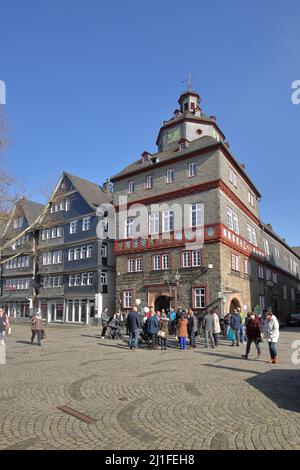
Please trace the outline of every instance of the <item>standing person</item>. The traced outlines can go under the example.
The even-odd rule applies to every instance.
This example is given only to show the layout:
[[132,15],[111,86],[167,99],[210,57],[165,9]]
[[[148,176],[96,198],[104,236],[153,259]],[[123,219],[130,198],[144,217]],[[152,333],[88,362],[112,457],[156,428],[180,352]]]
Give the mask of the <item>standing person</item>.
[[138,341],[140,333],[141,326],[140,321],[140,315],[138,314],[137,307],[133,307],[133,308],[129,313],[127,317],[127,322],[129,333],[129,338],[128,342],[130,350],[136,351],[138,347]]
[[210,338],[212,348],[215,348],[215,344],[213,334],[213,318],[211,314],[207,311],[204,316],[203,318],[202,325],[204,331],[205,341],[205,348],[208,348],[208,341]]
[[170,317],[170,334],[173,335],[176,333],[176,313],[173,308],[172,310],[171,308]]
[[270,309],[266,314],[266,318],[265,320],[263,330],[264,328],[264,334],[268,342],[271,359],[269,362],[270,363],[278,364],[279,360],[278,359],[278,355],[276,347],[276,343],[278,342],[279,338],[279,323],[276,317],[272,312]]
[[159,322],[159,329],[162,331],[160,332],[164,332],[164,336],[161,336],[161,350],[166,350],[167,348],[167,344],[169,329],[168,325],[169,323],[168,319],[166,318],[166,314],[163,312],[162,312],[160,321]]
[[261,352],[260,344],[261,340],[261,327],[260,322],[258,318],[253,311],[250,316],[247,315],[246,329],[247,343],[246,349],[246,353],[243,357],[246,359],[248,359],[252,342],[254,342],[257,350],[257,358],[255,359],[259,359]]
[[241,344],[244,344],[245,334],[245,326],[244,328],[245,322],[245,318],[246,316],[243,310],[242,312],[240,308],[239,308],[237,309],[239,313],[241,318],[240,333],[240,340]]
[[227,334],[229,329],[231,320],[231,316],[230,313],[227,313],[224,318],[225,330],[225,338]]
[[108,308],[104,308],[106,309],[102,312],[101,318],[102,328],[101,339],[104,339],[107,329],[109,320],[108,313]]
[[8,324],[6,315],[4,309],[0,308],[0,337],[1,345],[4,346],[5,346],[4,337],[5,337],[5,333],[8,327]]
[[188,314],[189,312],[188,325],[188,331],[190,342],[189,347],[191,348],[189,349],[196,348],[196,336],[198,329],[198,322],[193,310],[191,309],[189,309]]
[[40,313],[38,311],[31,319],[31,328],[32,334],[31,339],[31,343],[33,346],[35,336],[37,336],[38,346],[41,346],[42,332],[44,330],[44,326],[42,318]]
[[218,336],[221,332],[220,321],[219,317],[215,310],[214,309],[211,313],[213,321],[212,330],[214,341],[216,348],[218,345],[218,340],[219,342]]
[[[158,316],[152,309],[150,318],[148,318],[147,323],[147,331],[148,349],[150,349],[152,345],[152,350],[153,349],[157,349],[157,340],[156,340],[158,329],[159,331],[159,323]],[[157,312],[158,314],[161,312]]]
[[235,309],[233,315],[231,316],[230,323],[231,328],[234,330],[235,336],[235,340],[232,341],[232,345],[233,347],[236,341],[236,346],[239,346],[240,342],[240,334],[241,318],[239,313],[237,309]]
[[187,317],[186,319],[183,313],[179,318],[177,327],[178,329],[178,336],[180,344],[180,350],[186,350],[186,340],[188,333],[187,329],[188,323]]

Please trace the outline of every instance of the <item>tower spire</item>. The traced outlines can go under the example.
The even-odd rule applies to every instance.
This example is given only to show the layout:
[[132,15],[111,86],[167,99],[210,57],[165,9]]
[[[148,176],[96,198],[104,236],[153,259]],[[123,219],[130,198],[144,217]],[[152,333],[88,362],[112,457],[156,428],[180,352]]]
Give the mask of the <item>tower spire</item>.
[[189,93],[190,92],[192,91],[192,79],[195,78],[195,74],[194,76],[191,76],[191,74],[189,71],[188,78],[182,81],[182,83],[187,83]]

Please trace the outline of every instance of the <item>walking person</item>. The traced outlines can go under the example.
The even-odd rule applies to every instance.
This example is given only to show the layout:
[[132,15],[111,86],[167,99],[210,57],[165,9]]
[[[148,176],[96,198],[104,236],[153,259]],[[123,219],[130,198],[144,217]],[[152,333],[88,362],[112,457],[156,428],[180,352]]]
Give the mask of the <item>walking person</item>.
[[198,322],[193,310],[191,309],[189,309],[188,314],[189,312],[188,325],[188,331],[190,342],[189,347],[190,349],[195,348],[196,348],[196,337],[198,330]]
[[[153,311],[151,311],[151,316],[148,318],[147,323],[147,335],[148,349],[156,349],[158,348],[157,343],[157,335],[159,328],[159,324],[158,315]],[[160,311],[156,313],[160,314]]]
[[213,318],[211,314],[207,311],[204,316],[203,319],[202,323],[202,327],[204,331],[205,343],[205,348],[208,348],[209,338],[210,340],[212,349],[213,348],[215,348],[215,344],[213,334]]
[[38,346],[41,346],[42,332],[43,330],[44,332],[44,326],[42,318],[40,313],[38,311],[31,319],[31,333],[32,331],[31,339],[31,343],[33,346],[35,337],[36,335],[37,337]]
[[108,313],[108,308],[104,308],[106,309],[102,312],[101,318],[102,328],[101,339],[104,339],[107,329],[109,320]]
[[216,311],[214,309],[211,313],[211,314],[213,321],[212,330],[214,341],[216,347],[218,346],[219,340],[218,336],[221,332],[220,320],[218,315]]
[[140,333],[141,327],[140,319],[140,315],[138,314],[137,307],[133,307],[133,308],[129,313],[127,317],[127,324],[129,332],[129,338],[128,342],[130,350],[136,351],[138,347],[138,341]]
[[236,346],[239,346],[240,344],[240,334],[241,318],[239,313],[237,309],[235,309],[233,314],[231,317],[230,321],[230,325],[233,330],[235,334],[235,338],[232,342],[232,346],[234,346],[236,341]]
[[266,314],[266,319],[265,319],[263,328],[264,330],[264,334],[268,342],[271,359],[268,363],[278,364],[279,360],[278,359],[278,353],[276,347],[276,343],[278,342],[279,338],[279,323],[276,317],[272,312],[270,309]]
[[162,312],[160,321],[159,322],[159,329],[161,333],[160,340],[161,338],[161,350],[166,350],[167,348],[167,343],[169,331],[169,321],[166,317],[166,313]]
[[247,360],[250,352],[252,341],[255,345],[257,350],[257,355],[256,359],[259,359],[261,354],[261,349],[260,345],[261,339],[261,326],[260,322],[258,318],[255,314],[253,311],[249,317],[247,314],[246,330],[247,342],[246,349],[246,353],[243,357]]
[[9,324],[7,320],[7,317],[5,313],[4,309],[0,308],[0,343],[2,346],[6,346],[5,345],[4,339],[7,328],[8,330]]
[[186,340],[188,335],[188,331],[187,329],[188,325],[188,321],[184,314],[182,313],[180,317],[179,318],[177,326],[178,330],[178,335],[180,346],[180,350],[186,350]]

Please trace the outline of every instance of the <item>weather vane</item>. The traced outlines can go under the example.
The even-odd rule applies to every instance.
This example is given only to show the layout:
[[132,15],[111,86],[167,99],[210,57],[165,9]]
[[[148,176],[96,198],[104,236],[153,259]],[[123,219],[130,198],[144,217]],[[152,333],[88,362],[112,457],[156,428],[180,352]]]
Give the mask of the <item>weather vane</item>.
[[192,76],[191,75],[189,72],[188,76],[189,77],[181,82],[183,83],[187,83],[188,85],[188,91],[192,91],[192,79],[196,77],[196,75]]

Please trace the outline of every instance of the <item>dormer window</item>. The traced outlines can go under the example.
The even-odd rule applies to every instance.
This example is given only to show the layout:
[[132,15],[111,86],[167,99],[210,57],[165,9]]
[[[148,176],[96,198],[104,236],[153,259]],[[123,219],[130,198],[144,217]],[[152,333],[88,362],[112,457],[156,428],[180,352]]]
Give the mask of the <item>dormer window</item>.
[[146,162],[149,161],[150,154],[146,151],[144,151],[141,156],[142,158],[142,162]]
[[132,180],[128,182],[128,194],[133,194],[135,191],[135,184],[134,180]]
[[186,139],[183,138],[179,140],[179,147],[180,151],[182,149],[186,149],[188,147],[189,143],[190,142]]
[[154,164],[158,163],[159,160],[158,157],[153,157],[151,160],[152,164]]
[[20,217],[19,217],[15,219],[14,220],[13,225],[14,229],[21,228],[23,226],[24,222],[24,217],[22,216]]

